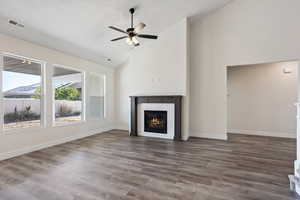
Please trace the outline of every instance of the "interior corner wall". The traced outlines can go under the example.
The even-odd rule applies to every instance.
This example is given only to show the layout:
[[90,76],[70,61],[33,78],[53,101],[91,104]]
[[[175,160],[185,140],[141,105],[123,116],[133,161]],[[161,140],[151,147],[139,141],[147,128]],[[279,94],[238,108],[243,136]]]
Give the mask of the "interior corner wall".
[[[264,64],[228,67],[228,71],[227,75],[228,79],[227,83],[228,91],[227,97],[228,107],[228,132],[233,133],[252,135],[256,135],[291,138],[296,138],[296,121],[297,109],[294,104],[297,102],[298,92],[298,62],[279,62],[281,63]],[[290,73],[284,73],[284,69],[290,70]]]
[[[115,117],[114,110],[114,83],[114,70],[80,58],[72,56],[44,47],[22,40],[12,37],[6,35],[0,34],[0,53],[9,53],[46,62],[45,71],[46,75],[46,93],[49,95],[46,95],[46,119],[48,123],[47,127],[17,129],[9,132],[0,132],[0,160],[12,157],[47,147],[55,145],[109,130],[114,128]],[[57,64],[85,71],[87,75],[91,72],[92,73],[104,74],[106,77],[106,94],[105,98],[106,106],[106,118],[103,120],[90,120],[88,119],[84,122],[60,127],[60,126],[55,127],[51,126],[53,111],[51,101],[52,103],[52,76],[53,64]]]
[[300,45],[299,41],[300,29],[299,22],[300,14],[299,10],[300,6],[300,1],[296,0],[283,1],[265,0],[236,0],[201,20],[193,20],[191,26],[191,110],[190,114],[191,126],[191,136],[222,139],[227,139],[227,109],[226,86],[226,66],[263,63],[268,63],[282,61],[298,60],[300,57]]
[[[188,110],[189,102],[188,97],[189,93],[188,74],[188,43],[189,39],[188,34],[188,19],[184,19],[169,28],[159,35],[159,39],[156,41],[148,41],[130,52],[130,56],[127,62],[123,66],[119,67],[116,73],[116,107],[118,119],[118,128],[120,129],[129,130],[130,106],[129,96],[136,95],[183,95],[184,97],[183,115],[188,115],[189,109]],[[183,138],[185,141],[188,137],[188,121],[183,121]]]

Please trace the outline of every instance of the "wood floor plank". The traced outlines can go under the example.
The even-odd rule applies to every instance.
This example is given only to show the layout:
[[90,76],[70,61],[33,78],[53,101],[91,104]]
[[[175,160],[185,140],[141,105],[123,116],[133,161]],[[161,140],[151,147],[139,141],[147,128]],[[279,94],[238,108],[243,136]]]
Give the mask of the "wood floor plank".
[[162,200],[277,200],[295,200],[300,198],[289,191],[289,184],[287,175],[293,173],[293,163],[296,158],[296,141],[292,139],[252,136],[229,134],[229,141],[223,141],[191,138],[188,142],[180,142],[140,137],[128,137],[127,132],[114,130],[109,132],[74,141],[4,161],[0,162],[0,200],[35,200],[39,199],[48,200]]

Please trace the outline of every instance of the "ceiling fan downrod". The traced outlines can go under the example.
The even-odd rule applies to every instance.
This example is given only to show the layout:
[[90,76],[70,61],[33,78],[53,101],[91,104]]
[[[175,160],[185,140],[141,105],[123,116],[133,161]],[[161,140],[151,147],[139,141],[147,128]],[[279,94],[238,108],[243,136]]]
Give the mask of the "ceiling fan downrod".
[[133,17],[135,10],[136,9],[132,8],[128,11],[131,13],[131,28],[133,28]]

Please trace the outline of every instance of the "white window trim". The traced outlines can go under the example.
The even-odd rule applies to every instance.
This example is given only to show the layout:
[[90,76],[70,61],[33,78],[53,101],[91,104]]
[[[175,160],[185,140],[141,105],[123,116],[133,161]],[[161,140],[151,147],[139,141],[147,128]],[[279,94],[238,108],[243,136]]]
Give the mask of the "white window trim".
[[[7,52],[0,52],[0,117],[0,126],[1,126],[0,130],[0,134],[11,134],[18,133],[20,129],[21,130],[31,131],[32,130],[40,130],[45,127],[47,123],[46,118],[46,109],[45,104],[46,106],[46,100],[45,95],[46,97],[45,91],[46,93],[45,86],[46,86],[45,77],[46,76],[45,71],[46,62],[36,59],[23,56],[14,54]],[[41,79],[40,83],[41,89],[40,110],[40,117],[41,115],[40,122],[40,126],[34,127],[13,128],[8,130],[4,130],[4,116],[3,85],[3,78],[4,58],[5,56],[18,59],[23,59],[28,60],[32,62],[37,63],[41,65]]]
[[46,107],[47,103],[46,82],[46,62],[43,62],[41,65],[41,95],[40,93],[41,97],[41,127],[44,128],[47,126],[47,119],[46,115],[47,109]]
[[[90,75],[93,75],[101,77],[102,76],[104,81],[103,88],[104,101],[104,105],[103,118],[99,119],[90,119],[90,118],[87,120],[94,121],[99,121],[106,120],[107,118],[107,112],[106,114],[107,108],[107,99],[108,101],[106,93],[107,90],[106,87],[107,86],[106,79],[106,74],[102,73],[93,72],[89,72]],[[90,92],[88,91],[87,91],[88,93]]]
[[[53,68],[51,76],[52,94],[53,92],[52,99],[52,113],[53,111],[52,120],[52,127],[62,127],[86,123],[86,83],[86,72],[83,70],[76,68],[63,65],[59,64],[53,64],[52,67]],[[81,89],[82,94],[82,98],[81,109],[82,109],[81,114],[81,120],[76,122],[71,122],[63,124],[57,124],[55,119],[55,88],[53,88],[53,78],[54,68],[57,67],[71,70],[80,72],[81,73],[82,85],[82,91]]]
[[4,65],[4,61],[3,57],[4,58],[3,54],[0,53],[0,134],[4,134],[4,109],[3,92],[2,90],[3,86],[3,71]]
[[107,94],[107,78],[105,74],[103,74],[104,84],[104,114],[103,119],[105,120],[107,117],[107,101],[108,103]]

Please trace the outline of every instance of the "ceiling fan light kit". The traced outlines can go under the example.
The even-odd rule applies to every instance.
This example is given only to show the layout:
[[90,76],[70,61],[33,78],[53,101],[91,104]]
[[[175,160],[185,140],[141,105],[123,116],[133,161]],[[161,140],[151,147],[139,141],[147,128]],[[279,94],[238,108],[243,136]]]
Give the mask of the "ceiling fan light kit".
[[121,29],[117,28],[113,26],[109,26],[110,29],[114,30],[127,35],[128,36],[124,36],[117,38],[111,40],[112,42],[124,39],[126,39],[127,44],[128,44],[131,46],[135,46],[135,47],[140,45],[138,38],[151,39],[158,39],[158,36],[154,35],[139,34],[146,26],[146,24],[142,23],[140,23],[134,27],[133,23],[133,19],[135,10],[136,9],[132,8],[128,11],[131,13],[131,27],[129,28],[125,31]]

